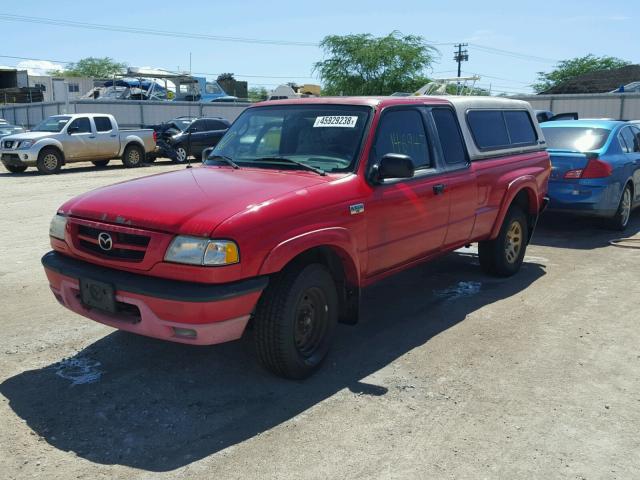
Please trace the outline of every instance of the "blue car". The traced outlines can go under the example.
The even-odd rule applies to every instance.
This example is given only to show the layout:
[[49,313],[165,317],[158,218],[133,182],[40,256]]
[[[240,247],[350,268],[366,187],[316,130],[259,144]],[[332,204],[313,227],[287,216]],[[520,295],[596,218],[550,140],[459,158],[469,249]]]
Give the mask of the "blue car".
[[628,225],[631,211],[640,204],[640,126],[621,121],[599,120],[571,120],[564,121],[545,122],[540,125],[543,130],[551,160],[552,168],[549,184],[550,210],[605,218],[610,227],[623,231]]

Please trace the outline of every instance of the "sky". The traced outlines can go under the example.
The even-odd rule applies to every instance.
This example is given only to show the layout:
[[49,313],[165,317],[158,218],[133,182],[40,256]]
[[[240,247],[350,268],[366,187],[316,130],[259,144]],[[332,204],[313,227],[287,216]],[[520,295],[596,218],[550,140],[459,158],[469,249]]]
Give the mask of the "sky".
[[[455,2],[366,0],[350,1],[240,1],[191,0],[185,3],[156,0],[139,4],[115,1],[83,3],[66,0],[24,0],[17,2],[0,1],[0,65],[47,70],[59,64],[91,56],[112,58],[132,66],[149,66],[174,70],[188,70],[191,53],[191,71],[213,78],[219,73],[232,72],[238,80],[247,80],[250,86],[263,86],[269,90],[282,82],[319,83],[312,66],[324,56],[317,44],[324,36],[366,33],[381,36],[397,30],[404,34],[420,35],[440,51],[437,61],[427,73],[436,78],[455,76],[457,66],[453,59],[453,43],[468,43],[469,62],[463,63],[463,75],[479,74],[481,78],[477,85],[497,93],[530,93],[537,72],[552,70],[557,61],[588,54],[616,56],[640,64],[638,24],[640,9],[606,7],[601,1],[540,1],[532,2],[459,0]],[[18,21],[5,15],[37,17],[60,21],[98,24],[112,27],[155,30],[155,35]],[[183,38],[181,34],[209,36],[205,38]]]

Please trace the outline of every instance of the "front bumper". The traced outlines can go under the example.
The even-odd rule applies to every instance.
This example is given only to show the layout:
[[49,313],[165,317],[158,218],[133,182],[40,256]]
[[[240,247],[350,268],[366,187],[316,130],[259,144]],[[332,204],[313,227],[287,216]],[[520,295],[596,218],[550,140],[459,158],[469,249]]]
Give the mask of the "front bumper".
[[0,161],[6,166],[35,166],[37,161],[39,149],[38,151],[31,148],[23,150],[17,149],[0,149]]
[[[256,277],[236,282],[223,284],[206,284],[163,279],[107,268],[74,259],[53,251],[43,255],[42,261],[52,292],[62,305],[83,316],[115,328],[147,336],[176,342],[201,345],[210,345],[237,339],[241,337],[261,293],[268,283],[267,277]],[[117,310],[115,314],[87,307],[81,303],[79,282],[82,277],[112,284],[114,288]]]

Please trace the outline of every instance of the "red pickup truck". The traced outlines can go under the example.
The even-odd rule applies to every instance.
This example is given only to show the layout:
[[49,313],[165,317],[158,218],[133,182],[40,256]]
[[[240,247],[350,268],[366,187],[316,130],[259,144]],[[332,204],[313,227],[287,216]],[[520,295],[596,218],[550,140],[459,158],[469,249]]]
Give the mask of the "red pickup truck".
[[518,272],[539,215],[545,205],[550,166],[544,139],[528,103],[506,99],[466,97],[347,97],[286,100],[259,104],[245,110],[200,167],[151,176],[98,189],[70,200],[59,209],[50,226],[52,250],[42,260],[52,291],[61,304],[81,315],[122,330],[187,344],[215,344],[240,338],[251,323],[259,359],[271,371],[287,378],[303,378],[315,370],[327,354],[336,321],[356,323],[361,290],[377,280],[472,242],[478,242],[481,267],[490,274],[508,276]]

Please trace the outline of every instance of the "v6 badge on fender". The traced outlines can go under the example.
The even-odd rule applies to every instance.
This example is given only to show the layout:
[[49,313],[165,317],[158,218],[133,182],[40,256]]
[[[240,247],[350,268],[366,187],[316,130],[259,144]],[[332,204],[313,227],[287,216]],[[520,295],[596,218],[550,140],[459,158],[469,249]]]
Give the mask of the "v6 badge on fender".
[[359,203],[359,204],[350,205],[350,207],[349,207],[351,215],[355,215],[359,214],[364,213],[365,208],[363,203]]

